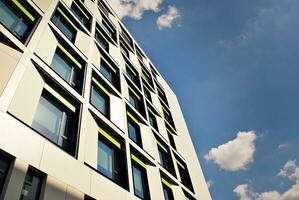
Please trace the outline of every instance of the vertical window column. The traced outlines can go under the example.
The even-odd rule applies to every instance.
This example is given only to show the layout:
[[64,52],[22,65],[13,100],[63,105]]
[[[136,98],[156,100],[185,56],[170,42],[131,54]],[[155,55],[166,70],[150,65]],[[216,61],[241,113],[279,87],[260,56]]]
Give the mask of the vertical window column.
[[43,179],[43,176],[39,173],[31,169],[30,168],[27,172],[21,193],[20,200],[37,200],[41,199],[40,194],[41,196],[41,191]]

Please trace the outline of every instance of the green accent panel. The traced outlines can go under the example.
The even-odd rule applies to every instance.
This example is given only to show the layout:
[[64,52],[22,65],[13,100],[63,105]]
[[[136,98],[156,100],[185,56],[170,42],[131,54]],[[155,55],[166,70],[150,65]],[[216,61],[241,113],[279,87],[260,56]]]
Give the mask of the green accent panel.
[[141,160],[136,156],[132,153],[131,152],[131,156],[132,160],[133,160],[143,167],[146,168],[146,163]]
[[128,85],[129,90],[140,100],[141,100],[140,96],[129,86]]
[[78,30],[77,26],[72,22],[60,8],[57,8],[57,9],[59,12],[68,22],[74,29]]
[[164,92],[158,85],[157,88],[163,95],[164,93]]
[[184,198],[187,200],[192,200],[187,197]]
[[163,184],[170,188],[171,190],[172,186],[172,185],[169,181],[162,177],[162,179],[161,179]]
[[67,100],[57,92],[50,86],[47,84],[45,84],[44,87],[44,89],[48,91],[50,93],[58,100],[73,112],[75,113],[76,111],[76,107],[73,105]]
[[142,67],[142,72],[146,73],[150,78],[151,76],[149,72],[147,72],[147,70]]
[[82,67],[82,66],[69,52],[60,44],[58,44],[58,48],[70,59],[73,63],[81,69]]
[[162,105],[162,109],[169,115],[170,115],[169,111]]
[[126,67],[128,67],[132,73],[133,73],[136,77],[137,75],[130,65],[126,64]]
[[74,5],[76,5],[76,6],[84,16],[88,19],[89,19],[89,16],[84,12],[86,11],[82,11],[84,10],[78,5],[76,1],[73,1]]
[[168,151],[166,147],[161,143],[157,140],[156,141],[159,147],[160,146],[167,154],[168,152]]
[[127,115],[137,124],[139,125],[140,124],[139,120],[136,119],[131,113],[127,111]]
[[182,168],[185,170],[186,170],[185,166],[177,159],[176,160],[177,164]]
[[121,146],[120,142],[119,142],[108,133],[104,130],[102,128],[98,127],[98,132],[107,139],[113,144],[120,149],[121,147]]
[[149,89],[144,83],[142,84],[144,88],[145,88],[150,92],[153,90]]
[[149,107],[147,108],[149,112],[150,112],[154,115],[156,115],[154,111],[152,111]]
[[117,73],[116,69],[112,66],[108,60],[100,53],[100,55],[101,59],[105,62],[114,73]]
[[21,4],[18,0],[12,0],[13,3],[27,16],[31,21],[35,21],[35,17]]
[[106,37],[100,30],[98,27],[96,27],[96,31],[109,43],[109,41]]
[[169,130],[171,129],[166,128],[166,129],[170,134],[174,134],[173,131]]
[[106,94],[109,96],[112,94],[100,83],[93,77],[92,80],[96,85],[98,88],[99,86],[99,90],[100,89]]

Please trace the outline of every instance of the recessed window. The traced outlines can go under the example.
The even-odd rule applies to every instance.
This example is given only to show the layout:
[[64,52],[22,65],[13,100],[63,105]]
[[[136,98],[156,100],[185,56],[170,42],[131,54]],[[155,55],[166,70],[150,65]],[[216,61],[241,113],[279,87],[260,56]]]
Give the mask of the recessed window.
[[137,94],[137,93],[133,88],[129,86],[128,89],[129,87],[129,101],[130,103],[137,111],[142,112],[142,100],[139,94]]
[[149,113],[148,111],[149,121],[150,125],[156,130],[158,131],[158,127],[156,117],[153,111],[150,111],[152,110],[148,108]]
[[171,146],[176,150],[176,147],[173,135],[172,136],[172,132],[171,134],[168,130],[167,132],[169,140]]
[[91,104],[104,115],[107,117],[109,117],[109,112],[110,100],[110,96],[109,98],[110,93],[105,88],[97,79],[93,78],[92,77],[92,81],[91,96]]
[[101,11],[107,16],[110,14],[113,15],[112,11],[109,9],[109,7],[105,4],[103,0],[98,0],[98,5]]
[[99,127],[98,153],[97,166],[98,171],[106,177],[110,179],[123,187],[127,187],[127,181],[126,166],[124,146],[122,142],[107,130],[102,127]]
[[147,85],[146,87],[144,83],[143,85],[144,95],[150,102],[152,102],[151,93],[149,89],[148,90]]
[[128,64],[126,64],[126,73],[130,80],[138,87],[140,87],[140,85],[138,73],[133,67]]
[[27,39],[34,27],[37,23],[39,16],[37,12],[25,1],[13,0],[1,0],[0,3],[0,23],[5,27],[22,42],[24,43]]
[[171,111],[165,106],[161,100],[160,99],[160,104],[161,102],[163,112],[164,118],[174,129],[175,127],[174,122],[172,116]]
[[72,42],[76,41],[75,40],[76,35],[77,31],[77,28],[73,21],[71,19],[69,14],[60,6],[59,8],[58,6],[51,20],[64,35]]
[[176,161],[178,168],[181,180],[181,181],[189,190],[193,192],[194,190],[193,191],[193,186],[191,180],[188,170],[187,166],[181,159],[177,158],[176,157]]
[[83,78],[83,65],[76,58],[78,58],[79,57],[74,54],[70,53],[65,47],[60,44],[59,44],[56,50],[51,64],[51,68],[61,77],[69,84],[80,93],[82,92]]
[[98,43],[99,43],[102,48],[106,50],[106,52],[109,52],[109,44],[108,40],[105,35],[104,31],[99,27],[101,26],[97,25],[95,34],[95,38]]
[[137,156],[136,155],[132,153],[131,155],[132,161],[132,170],[134,189],[134,194],[141,199],[147,200],[150,199],[149,193],[147,176],[146,167],[146,163]]
[[129,53],[129,50],[128,49],[122,40],[120,40],[120,48],[123,54],[128,58],[130,58],[129,55],[130,57]]
[[121,38],[126,44],[129,48],[129,49],[133,49],[133,41],[132,39],[123,27],[120,25],[121,26],[121,30],[120,35]]
[[168,171],[173,175],[176,176],[175,173],[173,164],[170,152],[168,147],[162,142],[158,140],[157,139],[157,144],[159,156],[160,164]]
[[186,200],[197,200],[195,198],[190,195],[190,194],[183,190]]
[[116,42],[116,29],[115,27],[105,15],[102,15],[102,19],[101,26],[102,28],[111,39],[115,42]]
[[167,200],[174,200],[173,192],[172,189],[172,185],[169,181],[164,178],[162,178],[162,183],[163,189],[164,199]]
[[127,112],[127,116],[128,130],[129,138],[133,141],[138,145],[142,147],[142,145],[140,129],[138,120],[129,112]]
[[92,21],[91,16],[82,4],[82,2],[78,0],[74,0],[72,3],[71,8],[72,11],[80,22],[89,30],[90,28],[91,21],[91,19]]
[[143,57],[145,57],[143,53],[141,51],[137,46],[138,45],[135,45],[136,49],[136,54],[138,58],[142,61],[143,61]]
[[72,155],[75,155],[76,147],[77,133],[78,115],[77,115],[79,108],[71,101],[66,97],[51,86],[47,84],[44,87],[44,89],[39,101],[38,107],[37,107],[33,121],[32,126],[35,129],[47,138],[53,142]]
[[119,84],[119,76],[118,71],[115,66],[114,67],[111,61],[110,61],[101,54],[101,58],[99,70],[102,75],[118,90],[120,89]]
[[40,199],[41,189],[42,185],[43,177],[42,175],[30,169],[27,172],[23,186],[20,198],[20,200],[38,200]]
[[163,103],[167,105],[168,106],[169,106],[166,95],[164,91],[164,89],[162,89],[162,88],[157,81],[156,83],[158,95],[160,98],[161,100],[162,98]]
[[1,195],[3,188],[8,172],[11,162],[11,159],[6,156],[5,156],[1,154],[0,155],[0,195]]
[[[153,86],[152,81],[152,79],[150,73],[143,67],[142,67],[142,75],[144,79],[149,85]],[[141,67],[142,66],[144,65],[142,64],[141,63],[140,61]]]

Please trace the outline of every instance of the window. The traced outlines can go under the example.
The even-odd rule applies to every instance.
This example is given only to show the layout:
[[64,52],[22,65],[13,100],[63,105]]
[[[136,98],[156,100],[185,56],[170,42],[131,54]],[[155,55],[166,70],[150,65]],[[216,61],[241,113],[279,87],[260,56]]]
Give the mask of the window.
[[100,127],[99,126],[99,130],[98,151],[97,168],[99,172],[116,183],[123,187],[127,187],[127,181],[125,151],[123,145],[115,136],[107,132],[110,132],[105,129],[106,128]]
[[30,169],[27,172],[23,186],[20,198],[20,200],[39,200],[40,198],[41,189],[43,178],[44,177],[40,174]]
[[83,65],[77,60],[78,56],[74,56],[64,47],[60,44],[58,44],[58,46],[56,50],[51,64],[51,68],[62,78],[75,89],[80,93],[82,92],[83,78]]
[[141,108],[141,102],[142,100],[139,94],[136,93],[134,89],[132,89],[129,85],[128,89],[129,87],[129,101],[132,106],[137,110],[140,112],[142,111]]
[[123,27],[120,25],[121,27],[121,31],[120,35],[123,41],[125,42],[128,47],[128,48],[132,50],[133,48],[133,41],[132,39]]
[[110,61],[100,54],[101,55],[100,68],[99,70],[102,75],[117,89],[119,90],[119,81],[118,70],[117,72],[116,67],[112,66],[111,62]]
[[47,84],[45,84],[44,89],[40,98],[38,106],[36,110],[32,125],[32,127],[53,142],[69,153],[74,156],[76,151],[77,130],[78,118],[77,114],[78,112],[78,106],[75,106],[74,103],[69,100],[69,98],[64,97],[61,91],[57,91]]
[[84,195],[84,200],[97,200],[87,195]]
[[97,81],[97,79],[93,77],[92,79],[93,85],[92,83],[91,94],[91,104],[104,115],[107,117],[109,117],[109,111],[110,97],[109,96],[110,94],[101,83]]
[[134,68],[133,70],[133,67],[128,64],[126,64],[126,73],[130,80],[138,87],[140,87],[140,85],[138,73]]
[[136,54],[138,58],[142,61],[143,59],[143,57],[145,57],[143,53],[141,51],[137,46],[138,45],[135,45],[136,49]]
[[176,147],[173,135],[172,136],[172,132],[171,134],[168,130],[167,132],[169,140],[171,146],[176,150]]
[[91,20],[91,16],[79,0],[75,0],[72,2],[71,9],[79,21],[89,30],[90,28]]
[[174,200],[174,198],[172,190],[172,185],[169,181],[164,178],[162,178],[162,183],[163,189],[164,199],[167,200]]
[[176,161],[178,168],[181,180],[181,181],[189,190],[193,192],[194,191],[193,188],[190,176],[188,171],[187,166],[181,159],[177,158],[176,157]]
[[125,56],[128,58],[129,58],[129,52],[128,48],[127,48],[121,38],[120,43],[120,48]]
[[185,191],[183,189],[184,196],[185,194],[185,199],[188,200],[197,200]]
[[100,45],[100,46],[108,52],[109,52],[109,43],[106,37],[104,32],[102,30],[99,25],[97,25],[95,35],[96,40]]
[[11,159],[6,156],[5,156],[1,154],[0,155],[0,197],[3,189],[3,188],[7,175],[10,165],[11,161]]
[[150,111],[152,110],[148,108],[149,113],[148,111],[150,125],[156,130],[158,131],[158,127],[157,122],[155,115],[153,111]]
[[152,102],[151,93],[149,89],[144,85],[146,84],[143,84],[144,96],[151,102]]
[[132,160],[132,170],[134,189],[134,194],[141,199],[147,200],[150,199],[149,194],[148,184],[146,168],[146,164],[134,154],[132,152],[131,156]]
[[164,118],[174,129],[175,126],[173,120],[172,115],[169,109],[167,108],[166,107],[162,101],[160,101],[160,103],[162,106],[162,107]]
[[116,42],[116,29],[112,23],[110,21],[105,15],[102,15],[102,19],[101,26],[108,36],[115,42]]
[[[142,74],[144,79],[149,85],[153,86],[152,83],[152,79],[150,73],[143,67],[142,67]],[[142,66],[144,65],[142,64],[141,63],[139,60],[141,66]]]
[[0,23],[5,27],[15,36],[22,42],[24,43],[37,23],[39,17],[36,11],[34,11],[32,7],[26,1],[12,0],[0,0]]
[[76,41],[75,40],[77,29],[76,25],[75,25],[69,17],[69,14],[66,12],[62,10],[65,10],[60,7],[58,7],[55,12],[51,20],[64,35],[72,42]]
[[142,147],[141,135],[140,132],[139,121],[129,112],[127,112],[128,129],[129,138],[133,141],[138,145]]
[[168,103],[166,95],[164,91],[164,89],[162,89],[162,88],[157,81],[156,83],[158,95],[160,98],[161,100],[162,98],[163,103],[167,106],[169,106]]
[[108,7],[103,1],[104,0],[98,0],[98,5],[101,11],[107,16],[109,15],[109,12],[112,16],[114,14],[112,12]]
[[168,147],[164,144],[158,140],[156,140],[158,148],[159,157],[160,163],[163,167],[173,175],[175,176],[175,173],[173,164],[170,152]]

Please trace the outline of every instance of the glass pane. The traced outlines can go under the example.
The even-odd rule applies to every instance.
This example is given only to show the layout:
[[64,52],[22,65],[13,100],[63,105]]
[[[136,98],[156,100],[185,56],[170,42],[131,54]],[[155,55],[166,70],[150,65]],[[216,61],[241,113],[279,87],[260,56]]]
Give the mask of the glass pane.
[[10,163],[7,158],[0,155],[0,193],[1,195],[2,187],[3,187],[6,176],[9,166]]
[[16,34],[21,37],[25,36],[26,33],[29,27],[29,25],[28,20],[27,22],[24,18],[23,21],[18,24],[14,31],[15,31]]
[[145,190],[144,192],[144,187],[143,183],[144,184],[142,175],[143,175],[141,171],[133,166],[133,172],[134,186],[134,190],[136,195],[142,198],[144,198],[145,195],[144,194]]
[[11,30],[15,27],[19,20],[19,17],[13,12],[12,11],[10,7],[8,7],[8,5],[2,1],[0,1],[0,22],[9,29]]
[[107,64],[103,64],[101,60],[101,62],[100,71],[103,76],[108,80],[111,82],[112,82],[112,73],[110,69],[105,65]]
[[38,175],[32,171],[28,171],[26,175],[24,184],[22,190],[20,200],[38,200],[39,198],[40,191],[42,182],[42,178]]
[[169,193],[169,191],[164,188],[163,191],[164,195],[164,199],[167,200],[171,200]]
[[138,100],[134,97],[136,96],[132,96],[134,95],[129,92],[129,101],[133,107],[137,109],[138,111]]
[[57,143],[58,136],[60,124],[61,123],[62,115],[63,114],[61,110],[51,102],[47,99],[45,97],[41,96],[38,107],[36,111],[32,125],[32,126],[43,134],[48,138],[54,142]]
[[70,26],[66,20],[62,17],[57,15],[57,13],[56,13],[53,18],[53,22],[60,30],[69,40],[73,41],[73,40],[75,36],[76,30],[75,32],[74,28],[70,27]]
[[128,123],[128,130],[130,139],[131,139],[136,143],[138,143],[137,129],[136,128],[129,120]]
[[97,42],[98,41],[102,48],[104,48],[108,53],[109,49],[109,44],[98,32],[96,35]]
[[113,149],[111,148],[101,141],[99,141],[98,144],[98,170],[108,177],[112,179],[113,177],[113,167],[112,169],[113,163]]
[[107,104],[108,104],[107,100],[108,101],[106,97],[101,93],[97,91],[93,86],[92,88],[92,92],[91,101],[92,105],[94,105],[99,111],[105,115],[109,114],[108,113]]
[[51,64],[52,69],[57,73],[66,81],[69,83],[70,81],[71,74],[72,70],[72,66],[68,60],[63,56],[62,55],[59,51],[56,51]]

